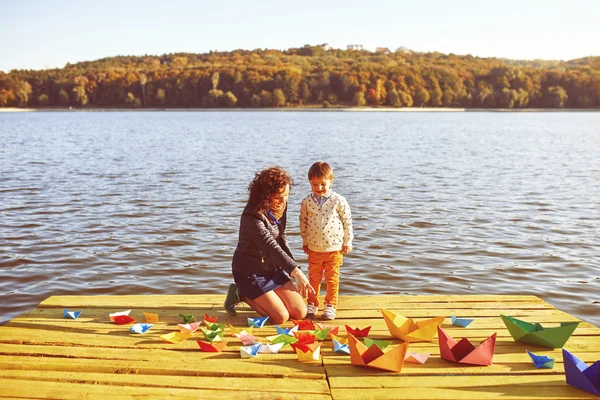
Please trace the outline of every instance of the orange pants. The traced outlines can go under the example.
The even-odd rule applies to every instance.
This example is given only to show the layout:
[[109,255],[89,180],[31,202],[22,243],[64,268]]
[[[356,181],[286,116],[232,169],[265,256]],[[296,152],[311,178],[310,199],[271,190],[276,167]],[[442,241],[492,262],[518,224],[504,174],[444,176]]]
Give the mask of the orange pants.
[[343,255],[341,251],[327,252],[317,252],[308,250],[308,260],[309,264],[308,271],[308,278],[311,285],[314,289],[316,294],[308,296],[308,303],[311,303],[318,307],[319,301],[320,288],[323,277],[325,275],[326,287],[325,304],[329,304],[335,307],[337,306],[339,287],[339,271],[340,267],[343,263]]

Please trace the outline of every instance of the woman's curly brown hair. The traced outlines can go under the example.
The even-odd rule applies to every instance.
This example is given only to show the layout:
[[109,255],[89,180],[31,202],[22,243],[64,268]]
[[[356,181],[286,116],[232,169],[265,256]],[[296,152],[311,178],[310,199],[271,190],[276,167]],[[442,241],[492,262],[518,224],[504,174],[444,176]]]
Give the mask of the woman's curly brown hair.
[[293,186],[293,180],[289,174],[280,167],[276,166],[274,167],[268,168],[256,174],[253,180],[248,186],[249,194],[249,202],[254,209],[263,212],[269,208],[269,204],[272,198],[283,191],[286,185]]

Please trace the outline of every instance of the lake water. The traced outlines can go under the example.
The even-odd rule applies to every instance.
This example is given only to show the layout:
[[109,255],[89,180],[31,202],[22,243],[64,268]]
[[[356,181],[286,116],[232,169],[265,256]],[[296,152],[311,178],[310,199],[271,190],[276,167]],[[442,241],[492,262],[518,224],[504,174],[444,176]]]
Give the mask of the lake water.
[[306,265],[297,223],[301,199],[310,192],[305,173],[313,162],[324,159],[335,168],[334,189],[347,198],[352,208],[355,233],[354,251],[344,259],[340,293],[344,295],[391,294],[532,294],[573,315],[600,326],[600,112],[553,113],[216,112],[51,112],[47,113],[0,113],[0,320],[6,322],[52,295],[224,293],[231,280],[230,260],[236,244],[239,217],[247,198],[247,186],[256,172],[270,165],[283,165],[296,179],[289,201],[289,232],[291,248],[301,264]]

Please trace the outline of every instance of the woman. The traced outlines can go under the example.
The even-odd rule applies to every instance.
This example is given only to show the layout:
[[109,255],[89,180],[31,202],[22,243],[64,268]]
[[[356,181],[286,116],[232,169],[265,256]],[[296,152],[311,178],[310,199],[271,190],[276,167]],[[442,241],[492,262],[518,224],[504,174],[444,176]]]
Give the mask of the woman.
[[[249,199],[241,217],[238,244],[233,257],[232,268],[235,284],[230,285],[224,306],[229,315],[236,315],[235,307],[241,300],[262,316],[269,316],[271,321],[276,324],[281,324],[291,318],[300,320],[306,316],[307,308],[303,298],[314,291],[304,274],[294,260],[287,243],[286,228],[287,202],[292,179],[281,167],[272,167],[258,173],[248,187]],[[291,282],[288,275],[295,279],[296,285]]]

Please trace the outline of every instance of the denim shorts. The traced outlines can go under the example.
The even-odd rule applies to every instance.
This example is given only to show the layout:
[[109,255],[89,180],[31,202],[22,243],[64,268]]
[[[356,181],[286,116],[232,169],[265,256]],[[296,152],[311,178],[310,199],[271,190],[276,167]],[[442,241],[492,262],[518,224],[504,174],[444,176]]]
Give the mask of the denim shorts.
[[234,280],[239,290],[241,296],[253,300],[261,296],[266,293],[276,289],[288,282],[290,282],[290,280],[283,270],[280,270],[269,274],[234,275]]

